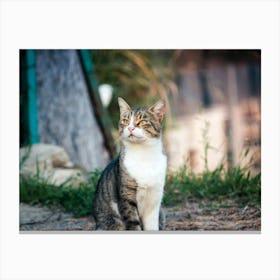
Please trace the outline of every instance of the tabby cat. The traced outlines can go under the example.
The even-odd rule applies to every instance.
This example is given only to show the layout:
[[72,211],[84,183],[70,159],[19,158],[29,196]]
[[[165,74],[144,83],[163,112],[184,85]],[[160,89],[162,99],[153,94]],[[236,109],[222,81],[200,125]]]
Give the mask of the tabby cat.
[[119,132],[122,143],[119,156],[108,165],[103,172],[98,182],[93,204],[94,216],[98,230],[160,230],[164,229],[165,219],[164,214],[161,208],[161,203],[165,181],[167,158],[163,151],[163,146],[161,136],[162,123],[166,108],[165,102],[161,100],[149,108],[138,108],[132,109],[122,98],[118,98],[118,102],[120,110]]

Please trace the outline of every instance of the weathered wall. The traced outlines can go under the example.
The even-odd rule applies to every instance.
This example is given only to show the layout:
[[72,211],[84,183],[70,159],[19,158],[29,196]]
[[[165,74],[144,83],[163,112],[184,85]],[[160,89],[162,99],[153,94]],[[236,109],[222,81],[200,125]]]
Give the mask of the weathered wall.
[[73,50],[41,50],[36,52],[36,61],[38,92],[38,102],[39,136],[39,142],[59,145],[65,148],[73,163],[88,169],[86,170],[91,170],[98,167],[103,168],[109,160],[108,153],[104,147],[102,134],[95,119],[93,109],[91,106],[78,57],[77,52]]

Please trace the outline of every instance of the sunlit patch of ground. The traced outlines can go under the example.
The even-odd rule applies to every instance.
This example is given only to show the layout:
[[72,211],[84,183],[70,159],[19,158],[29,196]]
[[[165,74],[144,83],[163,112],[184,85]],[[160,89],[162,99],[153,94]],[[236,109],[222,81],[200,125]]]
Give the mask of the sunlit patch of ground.
[[[249,207],[241,208],[235,207],[215,209],[214,210],[209,207],[199,207],[196,203],[191,203],[186,207],[178,209],[169,207],[164,209],[166,214],[166,231],[261,231],[261,211],[260,207]],[[45,207],[31,206],[24,204],[20,204],[20,231],[90,231],[95,229],[95,223],[93,217],[89,216],[80,218],[75,218],[70,214],[65,213],[55,209],[50,209]]]

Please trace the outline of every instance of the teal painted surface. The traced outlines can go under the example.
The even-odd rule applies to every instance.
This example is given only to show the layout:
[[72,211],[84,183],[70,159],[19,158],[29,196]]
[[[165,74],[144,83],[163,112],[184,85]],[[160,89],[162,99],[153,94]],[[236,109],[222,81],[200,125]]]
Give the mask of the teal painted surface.
[[37,89],[36,66],[36,55],[34,50],[20,50],[20,145],[27,145],[39,142],[38,129],[38,117],[37,94]]
[[38,126],[38,114],[37,97],[37,93],[36,66],[36,58],[35,51],[33,50],[27,50],[26,56],[27,64],[27,70],[26,68],[27,74],[27,93],[28,103],[27,101],[28,106],[27,110],[28,118],[29,135],[30,143],[38,143],[39,141]]
[[95,77],[94,72],[94,66],[92,60],[90,51],[86,50],[80,50],[81,57],[83,61],[84,66],[86,70],[86,72],[89,77],[90,84],[93,89],[97,92],[98,92],[98,83]]

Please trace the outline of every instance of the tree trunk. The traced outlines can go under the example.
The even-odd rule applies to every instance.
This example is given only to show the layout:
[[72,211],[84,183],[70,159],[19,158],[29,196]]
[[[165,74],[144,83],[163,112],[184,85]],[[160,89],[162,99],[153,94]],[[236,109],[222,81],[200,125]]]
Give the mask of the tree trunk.
[[41,50],[36,52],[37,85],[38,84],[37,92],[39,128],[39,136],[40,142],[45,143],[57,144],[65,148],[74,163],[88,170],[99,168],[103,168],[109,160],[109,156],[104,144],[104,139],[96,120],[94,116],[94,110],[91,105],[82,71],[78,57],[77,52],[73,50]]

